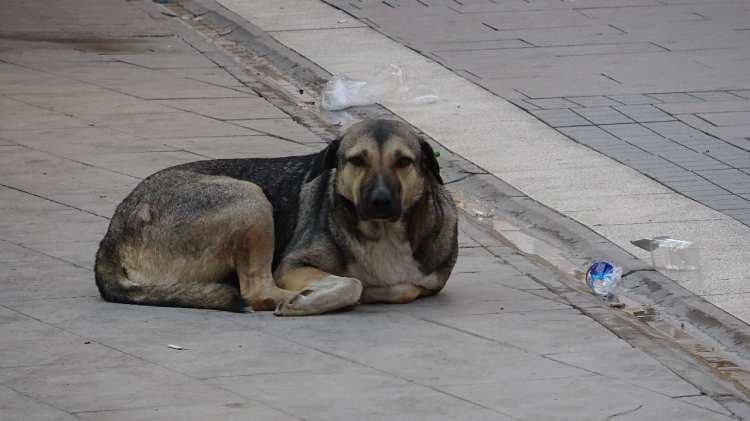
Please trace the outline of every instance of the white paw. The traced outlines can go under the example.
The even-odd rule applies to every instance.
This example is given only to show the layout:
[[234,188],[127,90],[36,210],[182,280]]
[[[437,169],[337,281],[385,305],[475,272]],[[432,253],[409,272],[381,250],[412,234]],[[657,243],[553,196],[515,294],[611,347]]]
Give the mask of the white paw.
[[353,306],[358,303],[363,289],[361,282],[356,279],[332,275],[314,282],[291,299],[279,305],[274,314],[281,316],[297,316],[319,314]]

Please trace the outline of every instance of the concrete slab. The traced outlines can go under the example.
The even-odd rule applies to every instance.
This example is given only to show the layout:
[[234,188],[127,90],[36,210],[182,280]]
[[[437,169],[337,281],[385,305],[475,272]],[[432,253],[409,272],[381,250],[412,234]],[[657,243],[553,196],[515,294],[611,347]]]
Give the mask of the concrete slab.
[[[664,417],[688,420],[725,420],[726,416],[657,394],[651,391],[615,382],[603,377],[593,375],[585,378],[552,379],[544,381],[530,381],[524,382],[513,388],[507,388],[497,384],[491,385],[476,384],[472,385],[445,387],[444,390],[464,398],[471,398],[492,409],[502,410],[522,419],[536,419],[563,420],[572,418],[584,420],[597,420],[621,413],[630,414],[640,420],[658,420]],[[616,385],[618,392],[618,401],[591,398]],[[535,395],[535,399],[528,398]]]
[[[69,412],[109,410],[144,407],[189,405],[198,402],[221,405],[236,402],[237,398],[234,394],[151,364],[141,362],[132,364],[121,364],[109,367],[70,367],[63,365],[44,366],[24,368],[0,369],[0,378],[4,384],[35,399],[47,402]],[[90,393],[78,395],[69,393],[69,390],[86,388]]]
[[72,421],[78,419],[71,414],[47,404],[41,403],[18,392],[5,386],[0,386],[0,415],[4,420],[13,421],[21,421],[27,419],[29,414],[33,414],[36,419],[40,421]]
[[[298,417],[314,420],[349,419],[365,416],[369,419],[390,420],[409,420],[423,417],[436,420],[452,420],[460,418],[483,420],[507,420],[514,419],[498,411],[494,411],[475,404],[468,400],[457,398],[434,389],[386,376],[373,370],[362,372],[340,372],[313,374],[307,376],[308,381],[302,382],[295,381],[295,374],[266,375],[247,377],[229,377],[215,380],[214,382],[243,396],[274,406],[282,406]],[[347,399],[340,398],[348,395]]]
[[247,157],[273,157],[308,154],[317,151],[319,148],[296,143],[269,136],[257,135],[259,136],[237,136],[160,139],[166,146],[187,150],[195,154],[218,159],[227,159]]
[[303,126],[296,124],[292,119],[263,119],[241,120],[232,121],[234,124],[249,128],[256,132],[302,143],[321,143],[320,137]]
[[270,104],[264,99],[260,97],[245,97],[239,98],[201,99],[169,100],[155,101],[158,103],[168,107],[191,112],[205,116],[221,120],[234,120],[255,119],[278,118],[288,118],[288,115]]
[[191,113],[178,111],[167,113],[128,114],[102,114],[97,116],[95,120],[96,125],[112,128],[133,135],[150,139],[184,137],[246,135],[255,134],[254,132],[241,127]]

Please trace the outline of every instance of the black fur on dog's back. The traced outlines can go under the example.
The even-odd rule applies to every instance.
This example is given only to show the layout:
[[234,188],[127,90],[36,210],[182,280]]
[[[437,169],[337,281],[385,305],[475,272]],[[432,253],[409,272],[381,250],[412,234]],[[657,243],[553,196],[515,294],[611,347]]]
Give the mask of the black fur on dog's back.
[[299,195],[303,184],[336,167],[335,154],[330,152],[335,149],[337,140],[331,146],[317,153],[306,155],[272,158],[219,159],[193,162],[173,167],[167,170],[185,170],[207,175],[223,176],[251,182],[260,187],[273,207],[274,233],[274,257],[272,268],[276,268],[284,251],[291,240],[298,221],[299,209]]

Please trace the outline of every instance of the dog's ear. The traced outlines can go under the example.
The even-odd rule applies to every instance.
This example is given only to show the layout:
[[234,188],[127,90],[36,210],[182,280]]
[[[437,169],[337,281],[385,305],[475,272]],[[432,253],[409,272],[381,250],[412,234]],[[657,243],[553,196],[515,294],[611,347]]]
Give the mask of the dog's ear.
[[338,159],[337,155],[339,146],[342,138],[338,138],[329,143],[327,147],[317,154],[309,171],[308,172],[305,182],[308,182],[316,178],[325,172],[331,169],[337,168],[338,163]]
[[426,140],[420,136],[419,138],[419,142],[421,150],[421,164],[423,171],[431,173],[441,185],[444,184],[440,174],[440,170],[438,162],[436,156],[435,152]]

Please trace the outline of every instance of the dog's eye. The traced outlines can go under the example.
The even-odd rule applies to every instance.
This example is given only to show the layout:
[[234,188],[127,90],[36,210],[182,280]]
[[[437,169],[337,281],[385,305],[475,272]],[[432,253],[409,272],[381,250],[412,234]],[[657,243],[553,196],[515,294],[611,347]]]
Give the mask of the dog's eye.
[[366,162],[364,158],[360,155],[356,155],[349,158],[348,159],[348,163],[354,166],[361,167],[362,167],[366,166]]
[[407,157],[401,157],[396,161],[395,166],[398,168],[404,168],[412,164],[413,160]]

